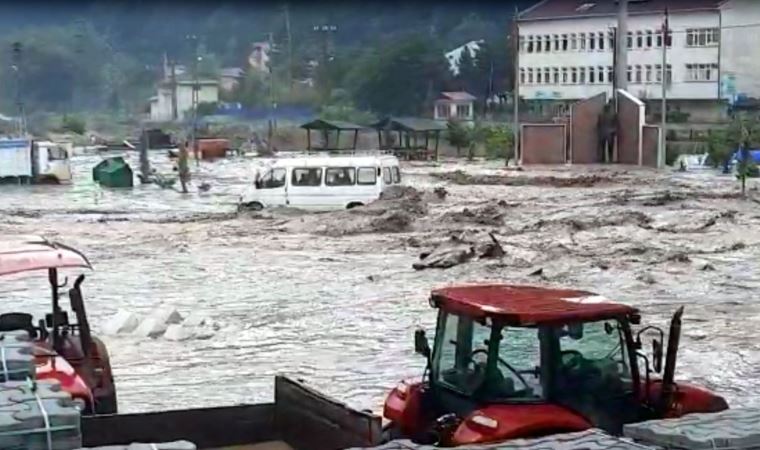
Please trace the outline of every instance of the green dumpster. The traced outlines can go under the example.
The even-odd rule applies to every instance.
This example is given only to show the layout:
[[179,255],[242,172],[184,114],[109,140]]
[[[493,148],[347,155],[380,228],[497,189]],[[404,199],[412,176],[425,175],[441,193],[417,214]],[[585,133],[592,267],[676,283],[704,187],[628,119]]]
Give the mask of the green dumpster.
[[132,170],[123,157],[112,157],[103,160],[93,168],[93,180],[102,186],[107,187],[133,187],[133,174]]

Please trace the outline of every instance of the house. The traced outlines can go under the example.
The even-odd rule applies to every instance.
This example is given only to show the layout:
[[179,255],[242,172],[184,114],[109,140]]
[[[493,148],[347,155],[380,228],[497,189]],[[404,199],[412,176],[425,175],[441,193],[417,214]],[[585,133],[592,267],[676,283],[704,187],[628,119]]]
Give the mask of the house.
[[[748,0],[638,0],[628,2],[628,31],[626,37],[628,91],[643,101],[652,103],[658,108],[663,79],[667,84],[669,107],[689,114],[693,120],[715,120],[725,113],[725,100],[739,91],[759,95],[760,87],[753,79],[760,62],[757,51],[760,40],[758,33],[739,28],[744,24],[754,24],[756,31],[760,18],[760,2]],[[545,0],[521,12],[518,17],[520,57],[519,78],[520,96],[540,107],[570,103],[602,93],[613,94],[614,61],[618,3],[613,0]],[[662,31],[666,7],[669,15],[669,30],[664,40]],[[666,61],[663,66],[662,46],[667,44]]]
[[234,90],[238,86],[245,75],[245,71],[241,68],[235,67],[228,68],[222,68],[220,76],[220,89],[224,92],[230,92]]
[[[173,86],[172,82],[161,82],[157,89],[157,95],[150,98],[150,119],[153,121],[170,121],[175,119],[174,108],[172,96]],[[192,116],[193,100],[193,91],[196,81],[184,79],[176,81],[176,119],[186,119]],[[219,100],[219,81],[215,80],[197,80],[198,98],[198,103],[217,103]]]
[[457,92],[443,92],[435,102],[434,113],[434,119],[441,121],[455,120],[469,122],[474,121],[474,101],[477,99],[472,95],[463,91]]

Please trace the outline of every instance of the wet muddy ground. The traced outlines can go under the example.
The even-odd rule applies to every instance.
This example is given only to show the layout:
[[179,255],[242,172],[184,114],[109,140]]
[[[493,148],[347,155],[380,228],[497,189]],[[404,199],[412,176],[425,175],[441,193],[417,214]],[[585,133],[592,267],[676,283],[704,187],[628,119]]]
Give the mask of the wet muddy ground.
[[[405,181],[421,192],[354,211],[307,215],[292,211],[237,215],[234,207],[252,162],[240,158],[200,165],[194,176],[211,184],[211,191],[185,195],[151,186],[137,186],[132,190],[105,190],[92,185],[89,172],[99,156],[75,157],[76,179],[74,186],[0,187],[0,233],[45,234],[85,250],[95,268],[83,286],[95,330],[120,309],[144,315],[159,305],[172,305],[183,314],[200,310],[219,325],[213,339],[178,342],[129,336],[107,336],[122,410],[126,412],[271,400],[274,374],[283,373],[302,379],[356,407],[378,410],[385,392],[401,378],[421,374],[424,361],[413,353],[412,331],[419,325],[431,329],[435,318],[425,296],[431,288],[449,283],[496,281],[566,286],[591,290],[642,308],[645,322],[663,325],[678,305],[687,305],[678,371],[679,378],[706,384],[724,394],[732,404],[760,406],[760,346],[755,332],[760,326],[760,310],[756,293],[760,285],[760,214],[756,201],[738,198],[736,180],[711,174],[659,174],[650,171],[585,167],[507,171],[495,164],[421,164],[404,166]],[[481,237],[490,231],[506,251],[502,258],[476,259],[449,269],[413,270],[419,255],[453,236]],[[0,283],[3,312],[30,308],[41,313],[49,306],[45,275],[4,278]],[[162,153],[152,156],[164,171],[171,168]],[[140,167],[132,154],[132,167]]]

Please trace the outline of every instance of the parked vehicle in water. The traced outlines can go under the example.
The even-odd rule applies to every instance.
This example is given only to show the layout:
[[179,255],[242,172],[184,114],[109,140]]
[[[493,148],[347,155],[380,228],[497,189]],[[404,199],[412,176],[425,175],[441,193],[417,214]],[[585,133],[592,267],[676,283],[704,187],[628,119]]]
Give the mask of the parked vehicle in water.
[[[729,408],[724,399],[706,388],[674,381],[683,307],[676,311],[671,322],[664,368],[662,363],[664,331],[651,325],[634,332],[633,327],[641,322],[637,309],[588,292],[527,286],[497,285],[452,286],[432,291],[430,304],[439,311],[434,343],[431,350],[423,330],[415,332],[415,350],[428,360],[422,382],[402,382],[387,396],[383,415],[392,422],[384,431],[388,439],[406,437],[422,443],[449,446],[489,443],[598,428],[614,435],[621,435],[624,424],[656,419],[678,417],[691,413],[718,412]],[[642,352],[642,333],[656,333],[650,357]],[[661,380],[653,374],[662,372]]]
[[70,394],[84,414],[111,414],[117,411],[116,393],[111,371],[109,354],[103,342],[91,334],[81,291],[84,275],[79,275],[67,293],[76,321],[70,320],[68,314],[60,305],[60,289],[67,285],[68,277],[60,284],[57,270],[65,268],[91,268],[89,261],[82,253],[70,247],[38,237],[0,238],[0,276],[27,272],[46,271],[51,290],[52,310],[35,325],[32,314],[25,312],[7,312],[0,315],[0,332],[23,330],[28,332],[35,343],[36,379],[54,379],[60,382],[62,389]]
[[382,191],[388,186],[402,183],[398,159],[394,156],[385,154],[338,156],[296,154],[289,156],[282,156],[265,161],[264,165],[256,171],[253,183],[249,186],[239,200],[239,209],[257,210],[273,207],[291,207],[309,210],[324,210],[347,209],[365,205],[379,198]]
[[53,183],[57,184],[70,183],[72,179],[70,160],[72,149],[70,144],[57,143],[50,141],[41,141],[25,138],[2,138],[0,142],[0,180],[9,181],[21,184],[44,183]]

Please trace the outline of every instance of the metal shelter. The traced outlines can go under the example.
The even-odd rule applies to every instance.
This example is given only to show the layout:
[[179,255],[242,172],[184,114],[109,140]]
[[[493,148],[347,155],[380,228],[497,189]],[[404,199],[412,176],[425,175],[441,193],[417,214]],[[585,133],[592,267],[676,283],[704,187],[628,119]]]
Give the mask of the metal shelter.
[[[307,131],[307,150],[326,150],[356,150],[359,131],[366,127],[348,122],[319,119],[308,122],[300,126]],[[340,137],[341,131],[353,131],[353,145],[349,148],[340,148]],[[319,148],[312,148],[311,133],[312,129],[321,132],[323,137],[323,145]],[[334,133],[335,137],[334,146],[330,146],[330,135]]]
[[[392,150],[396,155],[411,159],[428,159],[432,156],[438,161],[439,155],[439,149],[440,133],[446,129],[446,125],[432,119],[408,117],[388,117],[372,125],[372,128],[377,129],[379,148],[383,150]],[[433,142],[433,149],[429,148]]]

